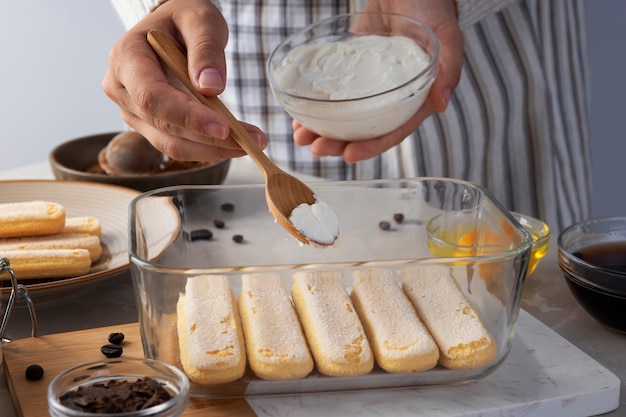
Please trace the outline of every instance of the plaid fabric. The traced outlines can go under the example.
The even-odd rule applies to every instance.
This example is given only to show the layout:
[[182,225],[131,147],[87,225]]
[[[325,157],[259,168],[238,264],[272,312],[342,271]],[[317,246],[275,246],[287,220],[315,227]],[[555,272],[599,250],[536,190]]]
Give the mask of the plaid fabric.
[[293,145],[291,119],[278,104],[271,93],[265,74],[265,62],[271,51],[282,39],[299,29],[320,19],[348,11],[348,2],[339,0],[308,1],[292,0],[270,0],[268,1],[220,1],[222,11],[229,25],[229,43],[226,50],[228,71],[226,91],[221,98],[239,118],[262,128],[269,136],[270,142],[266,151],[269,157],[281,165],[300,172],[333,179],[343,179],[351,177],[350,167],[339,158],[329,158],[319,159],[312,157],[308,149]]
[[264,65],[271,49],[290,33],[322,18],[349,11],[350,7],[348,0],[220,0],[221,7],[230,28],[230,38],[227,50],[228,83],[222,98],[240,119],[260,126],[270,137],[267,154],[279,164],[295,171],[332,179],[389,178],[420,176],[441,176],[468,180],[485,186],[508,208],[544,219],[556,230],[590,215],[590,167],[588,135],[588,95],[585,8],[583,0],[528,0],[517,2],[465,29],[466,53],[462,79],[445,113],[431,116],[416,132],[395,148],[370,160],[351,165],[345,164],[341,158],[314,158],[307,149],[293,145],[290,118],[275,101],[267,84]]

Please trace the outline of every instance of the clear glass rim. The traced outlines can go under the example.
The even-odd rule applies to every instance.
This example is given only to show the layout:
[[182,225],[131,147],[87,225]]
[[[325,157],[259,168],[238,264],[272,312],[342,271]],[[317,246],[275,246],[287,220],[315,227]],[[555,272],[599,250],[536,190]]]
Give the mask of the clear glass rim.
[[[416,177],[412,178],[338,181],[322,181],[306,182],[311,185],[316,183],[325,185],[334,184],[338,186],[363,185],[368,184],[372,185],[398,183],[410,181],[421,182],[446,182],[453,183],[476,189],[481,193],[509,220],[521,237],[521,241],[518,246],[493,254],[485,254],[478,256],[438,257],[419,259],[393,260],[398,263],[425,264],[431,263],[452,262],[457,263],[462,262],[473,263],[487,261],[499,260],[516,257],[520,254],[526,252],[530,255],[534,242],[531,235],[517,220],[510,211],[503,207],[488,190],[480,185],[468,181],[439,177]],[[192,274],[205,273],[240,272],[242,267],[212,267],[200,268],[166,267],[150,260],[145,259],[135,251],[136,225],[132,220],[136,215],[137,206],[140,201],[151,196],[166,195],[175,191],[186,190],[206,190],[263,188],[265,184],[246,184],[228,185],[220,184],[218,185],[193,185],[169,186],[147,191],[133,198],[129,205],[129,243],[128,251],[131,265],[138,265],[144,268],[158,270],[164,273]],[[288,267],[302,268],[302,265],[249,265],[250,270],[261,271]],[[386,261],[374,261],[367,263],[360,261],[357,266],[361,267],[365,264],[373,266],[389,263]],[[344,266],[352,264],[352,262],[340,262],[336,263],[328,263],[328,266]]]
[[[436,35],[424,22],[406,15],[396,13],[374,12],[359,12],[342,14],[326,18],[319,21],[293,33],[279,43],[270,54],[265,64],[267,78],[272,88],[279,92],[282,95],[298,100],[322,103],[331,103],[336,104],[356,102],[372,98],[383,96],[405,88],[433,70],[437,66],[439,51],[439,42]],[[421,26],[429,35],[433,43],[433,52],[426,67],[409,80],[402,84],[391,89],[378,93],[362,97],[347,99],[332,100],[308,97],[290,93],[277,83],[271,70],[270,66],[279,50],[286,44],[302,34],[324,25],[332,21],[352,18],[361,15],[379,15],[406,19],[414,22]]]
[[[569,226],[561,231],[558,237],[557,242],[559,252],[563,258],[572,264],[577,265],[590,270],[619,277],[626,279],[626,273],[613,269],[593,264],[578,257],[574,254],[578,247],[573,250],[566,244],[570,234],[579,229],[585,228],[595,224],[605,223],[620,222],[626,226],[626,216],[608,216],[606,217],[598,217],[582,221]],[[626,241],[626,228],[624,231],[624,238],[620,239],[599,239],[589,244],[590,245],[594,244],[609,243],[613,241]],[[583,281],[588,283],[594,285],[593,281],[586,280],[574,271],[564,263],[560,262],[563,267]]]

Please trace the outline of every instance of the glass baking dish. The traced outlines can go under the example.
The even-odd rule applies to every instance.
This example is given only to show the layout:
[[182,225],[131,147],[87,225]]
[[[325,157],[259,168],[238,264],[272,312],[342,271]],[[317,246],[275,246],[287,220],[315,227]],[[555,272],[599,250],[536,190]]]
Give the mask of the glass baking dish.
[[[325,248],[302,245],[277,224],[267,208],[263,185],[169,187],[143,193],[130,204],[130,263],[138,303],[140,328],[145,356],[178,366],[190,376],[192,397],[216,398],[464,383],[480,379],[494,371],[505,359],[511,347],[532,245],[532,236],[483,188],[467,182],[437,178],[308,183],[318,198],[329,204],[339,220],[340,235],[333,246]],[[346,301],[347,309],[354,310],[353,276],[373,272],[375,277],[382,274],[394,281],[392,290],[402,289],[398,297],[407,299],[434,340],[437,329],[426,326],[428,319],[436,328],[439,315],[462,311],[480,325],[491,342],[492,354],[486,361],[458,367],[446,365],[442,358],[450,351],[436,338],[440,359],[429,369],[418,369],[411,360],[390,371],[376,355],[387,341],[374,334],[376,326],[363,309],[351,311],[362,324],[365,342],[373,356],[371,370],[334,374],[325,370],[315,354],[319,348],[313,338],[324,339],[319,334],[307,334],[307,329],[324,322],[327,311],[311,310],[306,318],[297,308],[295,316],[313,359],[313,369],[299,376],[266,375],[252,369],[252,336],[233,340],[240,342],[239,351],[247,360],[240,373],[228,380],[213,380],[218,368],[204,367],[189,359],[192,351],[198,351],[197,337],[210,339],[225,331],[219,323],[207,322],[204,314],[193,316],[190,305],[208,309],[217,308],[220,294],[208,292],[198,297],[198,284],[192,295],[191,285],[205,279],[212,289],[216,280],[224,280],[232,295],[234,328],[241,325],[242,280],[261,276],[274,276],[289,298],[288,307],[295,305],[292,291],[297,275],[328,275],[332,285],[341,284],[350,301]],[[477,249],[469,256],[451,255],[435,250],[427,229],[429,220],[453,213],[463,213],[463,231],[472,233]],[[443,303],[441,307],[417,307],[421,289],[415,290],[413,299],[403,282],[412,271],[444,271],[441,279],[450,281],[454,296],[422,296]],[[381,309],[397,312],[395,296],[372,297]],[[341,324],[327,331],[331,339],[340,340],[344,336]],[[455,325],[467,330],[472,326],[452,321],[441,330],[447,335]],[[400,333],[413,335],[408,321],[400,324]],[[470,346],[464,338],[444,345]],[[454,230],[456,216],[450,214],[447,227]],[[445,305],[458,296],[462,301],[456,306]],[[418,286],[425,282],[419,273],[414,284]],[[274,312],[273,306],[262,310],[266,313]],[[482,244],[488,244],[488,250],[479,250]],[[330,297],[330,311],[336,306]],[[205,330],[192,336],[196,328]],[[282,369],[292,369],[288,363]]]

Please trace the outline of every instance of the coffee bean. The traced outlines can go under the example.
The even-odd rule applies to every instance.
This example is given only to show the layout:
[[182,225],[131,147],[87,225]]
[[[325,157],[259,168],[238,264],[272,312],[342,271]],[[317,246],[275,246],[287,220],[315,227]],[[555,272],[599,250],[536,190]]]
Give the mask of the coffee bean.
[[37,364],[34,364],[30,365],[26,368],[25,375],[28,380],[33,381],[39,380],[43,377],[44,373],[44,369],[39,365]]
[[189,232],[183,231],[183,235],[185,239],[189,241],[204,240],[211,240],[213,236],[213,234],[210,230],[206,229],[197,229]]
[[234,210],[235,207],[234,204],[230,203],[224,203],[221,205],[221,209],[224,211],[230,212]]
[[124,333],[119,332],[115,332],[110,334],[109,333],[108,340],[111,344],[120,345],[123,341],[125,337]]
[[106,344],[101,347],[101,353],[107,357],[108,358],[116,358],[121,356],[123,352],[123,348],[121,346],[113,344]]
[[213,221],[213,225],[214,224],[216,228],[221,229],[225,227],[225,225],[224,221],[216,219],[216,220]]
[[236,243],[242,243],[244,239],[243,235],[239,234],[234,234],[232,238]]
[[395,213],[393,216],[394,219],[398,224],[403,222],[404,218],[404,217],[403,213]]
[[390,222],[386,221],[380,221],[379,224],[379,228],[386,231],[390,229],[391,227],[391,226]]

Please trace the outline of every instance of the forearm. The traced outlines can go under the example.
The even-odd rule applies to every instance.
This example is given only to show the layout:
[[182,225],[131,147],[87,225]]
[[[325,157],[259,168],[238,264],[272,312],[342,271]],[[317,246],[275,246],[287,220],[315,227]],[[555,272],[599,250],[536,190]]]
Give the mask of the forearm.
[[125,27],[128,29],[136,24],[140,20],[161,3],[165,0],[111,0],[113,6]]
[[[113,6],[125,27],[127,30],[133,26],[140,20],[162,3],[167,0],[111,0]],[[215,4],[219,9],[219,0],[211,0],[213,4]]]
[[462,30],[476,23],[488,15],[495,13],[520,0],[456,0],[458,13],[459,24]]
[[[465,28],[472,25],[488,15],[494,13],[519,0],[456,0],[460,27]],[[114,7],[120,18],[127,29],[131,27],[161,3],[167,0],[111,0]],[[359,10],[366,1],[362,0],[351,0],[353,10]],[[219,0],[213,0],[211,1],[219,7]]]

